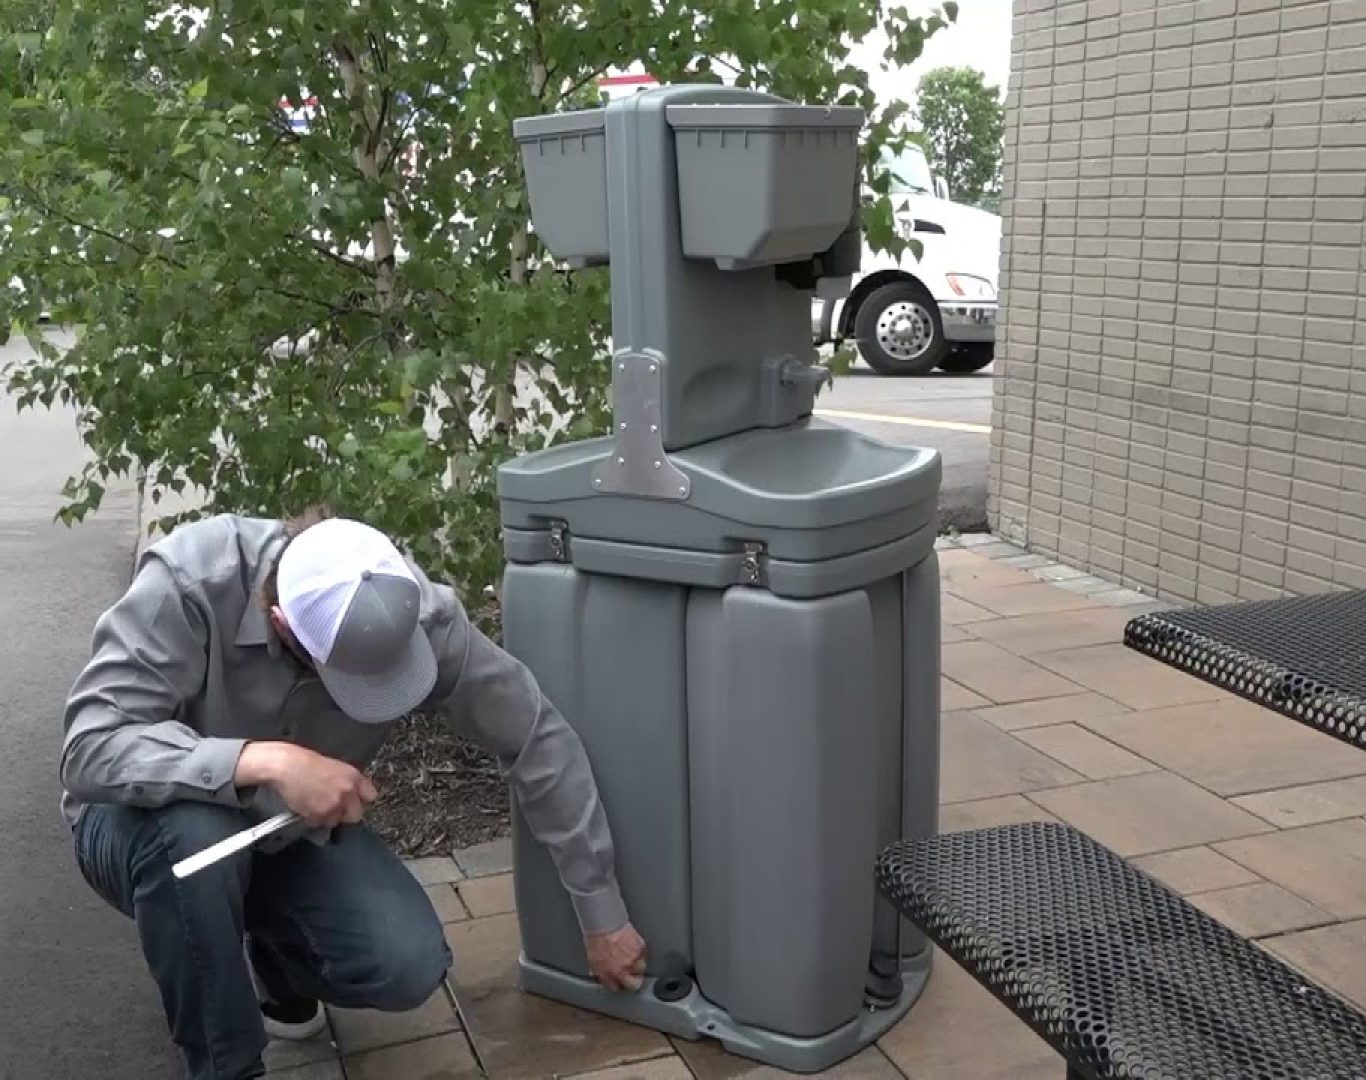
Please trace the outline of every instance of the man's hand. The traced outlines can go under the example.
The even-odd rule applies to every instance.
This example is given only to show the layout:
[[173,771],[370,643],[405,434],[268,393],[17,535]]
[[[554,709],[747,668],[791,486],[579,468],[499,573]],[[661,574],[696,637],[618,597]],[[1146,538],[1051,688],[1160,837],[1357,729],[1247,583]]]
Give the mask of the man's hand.
[[270,785],[290,808],[311,827],[333,827],[344,822],[357,823],[362,820],[365,806],[377,799],[377,791],[369,779],[351,765],[325,756],[303,747],[283,742],[247,743],[239,758],[234,780],[238,786]]
[[590,971],[596,980],[609,989],[635,991],[640,987],[646,970],[646,944],[630,923],[614,932],[585,936],[585,943]]

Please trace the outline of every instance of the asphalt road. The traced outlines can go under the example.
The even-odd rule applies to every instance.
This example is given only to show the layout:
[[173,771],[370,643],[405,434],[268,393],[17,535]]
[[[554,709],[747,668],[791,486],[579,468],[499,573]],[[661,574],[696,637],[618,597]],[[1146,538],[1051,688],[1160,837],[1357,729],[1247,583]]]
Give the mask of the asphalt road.
[[971,375],[952,376],[940,374],[922,378],[901,379],[881,377],[860,365],[821,394],[816,407],[823,416],[893,444],[934,447],[940,451],[943,464],[940,510],[940,530],[952,528],[960,532],[985,531],[989,437],[992,384],[991,368]]
[[[57,768],[63,699],[86,656],[95,619],[127,584],[136,526],[134,495],[127,487],[110,490],[104,510],[73,530],[51,522],[62,482],[83,460],[71,415],[63,412],[17,414],[11,401],[0,398],[0,1080],[163,1080],[180,1074],[153,985],[143,967],[133,924],[103,904],[83,883],[72,859],[70,837],[59,812]],[[0,348],[0,365],[25,353],[28,346],[14,343]]]

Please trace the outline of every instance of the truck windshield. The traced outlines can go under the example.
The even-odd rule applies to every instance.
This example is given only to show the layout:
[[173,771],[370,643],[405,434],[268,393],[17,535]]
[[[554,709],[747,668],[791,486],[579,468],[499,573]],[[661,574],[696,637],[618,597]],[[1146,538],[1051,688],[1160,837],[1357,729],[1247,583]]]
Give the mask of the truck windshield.
[[933,182],[928,163],[923,152],[919,147],[911,145],[898,152],[884,150],[882,154],[882,164],[892,174],[890,192],[894,194],[932,194]]

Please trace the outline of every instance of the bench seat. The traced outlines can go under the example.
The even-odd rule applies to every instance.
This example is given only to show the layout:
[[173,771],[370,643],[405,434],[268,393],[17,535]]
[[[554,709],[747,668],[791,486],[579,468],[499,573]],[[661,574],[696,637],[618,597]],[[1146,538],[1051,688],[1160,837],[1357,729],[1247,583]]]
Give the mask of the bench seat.
[[878,885],[884,897],[1063,1056],[1070,1077],[1166,1080],[1317,1080],[1366,1077],[1366,1016],[1226,927],[1080,831],[1064,824],[1035,822],[975,830],[894,844],[878,860]]

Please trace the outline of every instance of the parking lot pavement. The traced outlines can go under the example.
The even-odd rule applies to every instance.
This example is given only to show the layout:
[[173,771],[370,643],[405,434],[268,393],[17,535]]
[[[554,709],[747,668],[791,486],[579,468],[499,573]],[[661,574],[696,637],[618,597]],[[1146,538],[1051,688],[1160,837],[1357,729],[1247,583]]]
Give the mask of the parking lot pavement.
[[817,403],[817,414],[896,445],[932,447],[940,451],[944,465],[940,501],[941,529],[953,528],[960,532],[985,531],[992,379],[991,368],[971,375],[952,376],[940,374],[903,379],[881,377],[861,366],[836,380],[833,388],[823,391]]
[[[75,675],[88,655],[94,621],[127,585],[136,526],[136,497],[131,485],[111,483],[101,512],[72,530],[52,522],[63,482],[86,457],[71,413],[62,410],[16,413],[12,399],[0,397],[0,659],[0,909],[0,1079],[12,1080],[167,1080],[183,1073],[174,1056],[154,987],[142,962],[133,923],[108,907],[82,882],[58,808],[57,762],[62,736],[62,705]],[[0,348],[0,364],[25,358],[27,344],[15,339]]]

